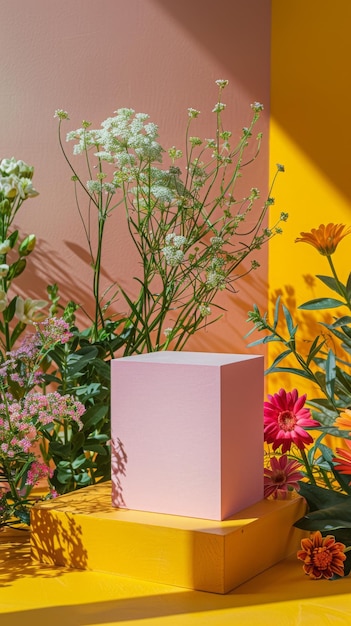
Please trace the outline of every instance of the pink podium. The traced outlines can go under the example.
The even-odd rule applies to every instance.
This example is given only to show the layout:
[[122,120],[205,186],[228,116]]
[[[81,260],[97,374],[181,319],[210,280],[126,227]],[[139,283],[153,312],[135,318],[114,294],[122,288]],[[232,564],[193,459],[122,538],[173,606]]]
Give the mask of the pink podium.
[[213,520],[223,520],[263,499],[263,357],[248,355],[165,351],[120,358],[112,361],[111,372],[112,472],[112,503],[115,507]]

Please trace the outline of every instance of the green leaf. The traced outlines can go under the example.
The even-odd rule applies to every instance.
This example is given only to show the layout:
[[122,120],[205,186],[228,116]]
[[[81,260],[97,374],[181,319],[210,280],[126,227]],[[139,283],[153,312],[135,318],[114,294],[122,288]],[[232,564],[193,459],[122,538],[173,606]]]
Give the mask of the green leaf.
[[326,532],[330,532],[339,528],[351,528],[351,496],[346,496],[348,501],[336,505],[313,511],[308,513],[293,525],[304,530],[318,530]]
[[22,509],[16,509],[15,516],[23,523],[24,523],[29,526],[30,524],[30,514],[28,510]]
[[88,443],[83,446],[84,450],[94,452],[103,455],[107,455],[108,453],[108,451],[103,446],[99,444]]
[[310,380],[310,375],[306,372],[304,370],[290,367],[273,367],[275,368],[270,367],[265,371],[265,375],[271,374],[274,373],[287,373],[297,375]]
[[7,275],[7,279],[11,281],[12,280],[16,277],[17,277],[25,270],[27,262],[25,258],[21,258],[11,265]]
[[4,321],[9,322],[11,322],[15,314],[16,306],[16,304],[18,296],[15,296],[11,301],[3,312]]
[[13,346],[15,342],[24,330],[26,326],[23,322],[18,322],[15,327],[11,335],[11,345]]
[[82,421],[84,425],[84,431],[92,428],[97,428],[99,424],[106,418],[109,409],[108,405],[95,405],[88,408],[84,415],[82,417]]
[[278,363],[291,354],[291,349],[284,351],[279,355],[277,356],[271,365],[270,368],[275,368],[278,364]]
[[342,296],[344,295],[343,289],[341,288],[345,287],[342,285],[340,288],[340,283],[333,277],[320,275],[316,275],[316,279],[317,278],[332,290]]
[[346,291],[347,297],[350,301],[351,297],[351,273],[350,273],[347,280],[346,287]]
[[49,445],[49,452],[53,457],[57,457],[62,459],[67,461],[70,457],[71,449],[71,447],[69,443],[65,444],[63,444],[57,441],[51,441]]
[[85,439],[84,433],[82,431],[78,431],[78,432],[74,434],[71,440],[71,443],[72,455],[76,455],[77,451],[83,446]]
[[273,326],[274,330],[276,329],[279,319],[279,314],[280,300],[280,296],[278,296],[275,304],[274,317]]
[[336,328],[342,326],[348,325],[351,324],[351,316],[342,316],[330,325],[325,323],[323,323],[324,326],[330,329]]
[[292,317],[289,311],[285,305],[282,306],[288,330],[291,339],[295,336],[298,327],[294,326]]
[[8,237],[10,244],[12,250],[18,239],[19,232],[20,231],[16,230]]
[[280,338],[270,335],[269,335],[250,343],[247,347],[253,347],[255,346],[263,343],[263,344],[271,342],[281,341]]
[[299,306],[298,309],[309,310],[314,310],[334,308],[345,305],[345,302],[331,298],[318,298],[309,301]]
[[335,355],[333,351],[329,350],[326,362],[326,390],[328,394],[332,401],[334,400],[334,392],[336,372],[336,368]]
[[312,360],[320,350],[323,345],[325,344],[325,340],[323,339],[318,345],[319,336],[317,336],[314,340],[312,344],[308,355],[306,361],[307,366],[309,366],[309,365]]
[[306,499],[311,511],[314,511],[330,505],[336,505],[347,501],[350,502],[348,496],[344,494],[307,483],[299,481],[299,494]]
[[73,378],[79,373],[82,373],[82,370],[95,359],[98,353],[98,349],[93,346],[87,346],[82,348],[74,353],[69,355],[67,359],[67,365],[68,375]]

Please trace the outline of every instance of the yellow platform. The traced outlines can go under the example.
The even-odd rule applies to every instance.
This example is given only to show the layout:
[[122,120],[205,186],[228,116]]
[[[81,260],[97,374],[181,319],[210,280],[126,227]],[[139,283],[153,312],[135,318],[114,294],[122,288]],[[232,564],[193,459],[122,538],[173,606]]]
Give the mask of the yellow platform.
[[88,488],[35,506],[32,512],[32,529],[31,538],[33,558],[43,563],[81,569],[113,573],[132,578],[186,588],[224,594],[283,559],[299,548],[302,532],[292,527],[293,522],[303,515],[305,508],[303,499],[276,501],[263,500],[222,522],[118,509],[111,508],[111,485],[107,483]]
[[[114,574],[72,569],[33,562],[30,557],[29,533],[6,530],[0,533],[0,623],[4,626],[238,626],[316,626],[351,626],[351,577],[333,581],[311,581],[303,574],[301,562],[293,555],[225,595],[206,593],[118,576]],[[258,553],[264,543],[264,539],[255,548]]]

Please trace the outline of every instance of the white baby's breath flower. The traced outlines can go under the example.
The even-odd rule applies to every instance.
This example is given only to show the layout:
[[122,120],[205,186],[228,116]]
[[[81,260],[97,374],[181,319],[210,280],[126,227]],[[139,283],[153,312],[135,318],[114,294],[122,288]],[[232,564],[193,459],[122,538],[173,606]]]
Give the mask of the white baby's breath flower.
[[200,112],[200,111],[190,107],[189,109],[188,107],[188,116],[191,118],[197,118],[199,116]]
[[218,236],[213,236],[215,237],[211,237],[210,241],[212,246],[217,249],[222,247],[224,243],[224,242],[223,238]]
[[258,102],[255,102],[250,105],[253,111],[255,112],[259,112],[264,110],[264,105]]
[[225,278],[225,276],[221,273],[214,270],[209,270],[207,273],[206,284],[209,289],[215,289],[224,290],[226,285]]
[[173,266],[179,265],[183,261],[184,257],[184,253],[179,249],[178,249],[173,246],[167,246],[162,249],[165,258],[168,265]]
[[113,156],[110,152],[104,151],[98,151],[93,155],[100,159],[111,163],[114,161],[114,157]]
[[155,197],[156,198],[161,201],[165,203],[169,203],[172,202],[173,198],[173,193],[171,189],[162,185],[152,185],[151,187],[151,191]]
[[199,306],[200,315],[203,317],[205,317],[211,314],[211,307],[204,303]]
[[186,237],[185,237],[181,235],[175,235],[173,239],[173,245],[177,248],[179,248],[186,244],[187,240]]
[[168,338],[173,332],[173,328],[171,327],[169,327],[164,330],[164,335]]
[[223,102],[218,102],[212,110],[212,112],[217,113],[221,112],[222,111],[226,108],[226,104],[222,103]]
[[57,109],[55,112],[54,117],[57,118],[61,119],[61,120],[65,119],[69,119],[68,112],[62,109]]
[[101,187],[102,187],[101,181],[95,180],[90,180],[85,184],[87,184],[87,188],[90,193],[98,193],[101,191]]
[[227,86],[229,82],[228,80],[219,79],[215,81],[218,86],[222,89],[226,87]]

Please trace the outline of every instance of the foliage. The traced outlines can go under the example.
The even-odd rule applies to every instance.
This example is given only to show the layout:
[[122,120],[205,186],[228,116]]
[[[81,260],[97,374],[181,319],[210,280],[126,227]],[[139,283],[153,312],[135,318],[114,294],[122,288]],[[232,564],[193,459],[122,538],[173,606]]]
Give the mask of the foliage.
[[[351,545],[351,524],[350,509],[351,487],[351,400],[351,272],[344,284],[340,279],[332,258],[340,241],[351,232],[342,225],[327,224],[302,235],[296,241],[311,244],[325,257],[332,274],[316,276],[329,290],[337,294],[337,298],[328,296],[314,299],[301,305],[300,309],[313,312],[328,309],[340,309],[340,315],[334,315],[332,323],[320,322],[321,333],[314,338],[299,337],[299,327],[288,308],[277,299],[272,322],[266,314],[261,314],[257,306],[249,314],[249,321],[255,324],[253,330],[266,333],[264,337],[252,342],[250,346],[271,342],[281,345],[281,351],[267,370],[265,374],[284,373],[303,378],[318,393],[316,397],[308,398],[307,402],[316,423],[304,427],[313,437],[313,444],[300,448],[293,446],[288,450],[288,457],[300,461],[303,468],[303,478],[299,485],[299,493],[307,499],[309,512],[295,524],[300,528],[312,531],[320,530],[323,537],[332,532],[336,539],[344,544],[347,555],[344,567],[345,574],[349,573],[351,566],[349,549]],[[291,411],[289,426],[282,419],[282,414],[278,414],[278,423],[285,437],[296,427],[297,412]],[[304,353],[299,346],[309,346]],[[269,396],[271,403],[275,396]]]

